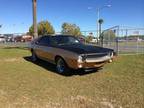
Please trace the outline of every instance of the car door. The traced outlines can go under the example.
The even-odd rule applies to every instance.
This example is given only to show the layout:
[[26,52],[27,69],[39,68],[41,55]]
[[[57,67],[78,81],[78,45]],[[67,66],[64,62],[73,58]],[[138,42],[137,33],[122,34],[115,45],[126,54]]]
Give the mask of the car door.
[[38,44],[37,49],[37,53],[41,59],[48,60],[46,61],[53,62],[54,59],[53,58],[52,48],[49,41],[49,36],[45,36],[43,37],[39,40],[37,44]]

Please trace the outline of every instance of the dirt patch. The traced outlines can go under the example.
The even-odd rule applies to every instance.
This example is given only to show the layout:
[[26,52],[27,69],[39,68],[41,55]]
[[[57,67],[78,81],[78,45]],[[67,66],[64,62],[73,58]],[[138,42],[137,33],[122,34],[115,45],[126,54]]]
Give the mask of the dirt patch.
[[23,58],[4,58],[6,59],[1,59],[0,62],[20,62],[24,61]]
[[[1,105],[5,108],[19,108],[17,107],[24,108],[123,108],[120,106],[116,105],[116,100],[114,105],[114,102],[113,104],[114,100],[113,102],[109,102],[105,99],[106,100],[97,101],[99,100],[93,100],[87,97],[78,95],[79,96],[75,96],[77,97],[71,96],[70,98],[66,98],[62,101],[64,102],[56,102],[58,103],[50,101],[44,102],[40,103],[42,102],[36,102],[36,101],[32,99],[27,96],[23,96],[19,97],[15,100],[13,102],[9,102],[9,98],[5,99],[5,103],[4,101],[2,104],[0,100],[0,105]],[[5,96],[6,93],[2,90],[0,90],[0,97],[3,96]]]
[[6,95],[6,92],[2,90],[0,90],[0,96]]
[[114,108],[113,104],[110,102],[101,102],[101,105],[105,106],[107,108]]

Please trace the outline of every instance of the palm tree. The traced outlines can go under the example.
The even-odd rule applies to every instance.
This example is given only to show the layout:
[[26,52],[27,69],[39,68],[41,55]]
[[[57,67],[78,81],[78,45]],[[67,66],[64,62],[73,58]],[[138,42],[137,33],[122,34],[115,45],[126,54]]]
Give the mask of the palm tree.
[[99,25],[99,36],[101,44],[102,47],[103,45],[103,36],[101,35],[102,33],[101,34],[102,29],[102,25],[104,21],[103,19],[99,19],[98,21]]
[[35,39],[38,35],[37,30],[37,11],[36,13],[37,5],[37,0],[32,0],[33,8],[33,25],[34,33],[34,37]]

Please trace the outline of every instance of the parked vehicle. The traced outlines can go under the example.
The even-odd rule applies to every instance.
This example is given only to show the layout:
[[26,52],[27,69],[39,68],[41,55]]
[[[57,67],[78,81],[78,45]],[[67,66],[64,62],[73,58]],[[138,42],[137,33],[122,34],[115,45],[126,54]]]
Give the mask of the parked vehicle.
[[32,41],[33,37],[28,35],[23,35],[25,36],[17,36],[14,38],[15,42],[28,42]]
[[14,42],[22,42],[22,36],[17,36],[15,37],[14,38]]
[[6,40],[4,36],[0,36],[0,42],[2,43],[6,42]]
[[99,47],[97,46],[87,45],[82,43],[75,37],[74,36],[60,35],[50,36],[43,36],[36,39],[32,41],[29,47],[30,50],[32,54],[32,60],[37,62],[38,58],[49,62],[55,64],[56,64],[56,66],[57,72],[62,73],[67,72],[67,70],[71,68],[74,69],[83,69],[98,68],[102,66],[107,62],[112,62],[114,51],[114,50],[106,48]]
[[22,37],[22,42],[28,42],[32,41],[33,37],[29,35],[25,35],[23,36]]
[[7,36],[6,38],[6,42],[14,42],[14,37],[12,36]]

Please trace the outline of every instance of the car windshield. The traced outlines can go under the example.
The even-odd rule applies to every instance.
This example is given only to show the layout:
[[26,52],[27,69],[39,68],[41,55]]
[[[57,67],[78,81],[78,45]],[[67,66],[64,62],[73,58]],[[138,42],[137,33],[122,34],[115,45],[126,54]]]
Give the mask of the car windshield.
[[77,38],[70,36],[53,36],[55,37],[51,37],[50,42],[52,45],[63,45],[76,44],[80,43],[80,42]]

